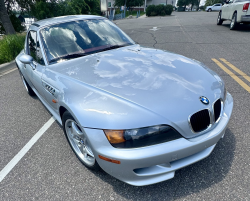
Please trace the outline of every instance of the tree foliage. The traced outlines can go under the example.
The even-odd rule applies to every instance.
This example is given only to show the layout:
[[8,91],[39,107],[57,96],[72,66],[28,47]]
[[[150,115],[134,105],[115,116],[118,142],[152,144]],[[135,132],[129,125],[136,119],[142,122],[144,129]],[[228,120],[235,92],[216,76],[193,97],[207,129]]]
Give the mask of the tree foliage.
[[[126,0],[126,7],[130,8],[130,10],[134,7],[138,6],[142,6],[144,2],[144,0]],[[120,7],[125,5],[125,0],[115,0],[115,4],[113,5]]]

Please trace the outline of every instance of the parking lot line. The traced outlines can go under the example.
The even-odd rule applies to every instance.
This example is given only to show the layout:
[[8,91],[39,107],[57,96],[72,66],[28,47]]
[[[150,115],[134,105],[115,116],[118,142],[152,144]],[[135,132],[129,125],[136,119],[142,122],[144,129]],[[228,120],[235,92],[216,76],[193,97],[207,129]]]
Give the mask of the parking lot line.
[[212,58],[213,61],[224,71],[228,74],[239,84],[247,91],[250,93],[250,87],[243,81],[238,77],[231,71],[228,69],[221,63],[216,59]]
[[231,68],[236,72],[242,76],[248,81],[250,82],[250,77],[239,69],[225,59],[224,58],[220,58],[220,60],[224,62],[225,64]]
[[22,158],[29,150],[37,141],[46,131],[53,123],[55,120],[54,116],[53,118],[52,116],[43,126],[30,140],[15,156],[2,170],[0,173],[0,182],[4,179],[7,174],[8,176],[8,174]]
[[15,69],[12,69],[1,74],[0,72],[0,77],[1,77],[7,74],[16,70],[17,70],[17,68],[13,68]]

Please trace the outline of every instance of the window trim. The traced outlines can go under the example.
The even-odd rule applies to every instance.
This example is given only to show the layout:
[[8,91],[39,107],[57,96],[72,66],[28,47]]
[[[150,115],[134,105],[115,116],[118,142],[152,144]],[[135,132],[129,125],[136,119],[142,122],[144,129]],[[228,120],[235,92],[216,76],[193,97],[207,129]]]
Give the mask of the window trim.
[[39,32],[34,30],[29,30],[29,32],[27,34],[26,49],[26,54],[30,55],[29,40],[29,36],[30,32],[35,32],[36,34],[36,43],[35,47],[36,51],[36,57],[37,57],[37,40],[39,43],[40,47],[42,55],[42,56],[44,60],[44,64],[42,64],[38,62],[37,63],[37,58],[36,58],[32,58],[35,60],[32,60],[36,63],[34,64],[38,64],[42,66],[46,66],[47,59],[46,61],[44,58],[44,56],[43,45],[41,48],[41,43],[38,37]]

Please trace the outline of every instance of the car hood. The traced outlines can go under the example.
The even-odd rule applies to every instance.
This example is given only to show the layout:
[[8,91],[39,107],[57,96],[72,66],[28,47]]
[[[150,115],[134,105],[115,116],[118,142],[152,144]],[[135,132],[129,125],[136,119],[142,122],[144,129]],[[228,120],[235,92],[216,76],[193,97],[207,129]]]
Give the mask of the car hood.
[[[188,128],[190,130],[187,123],[188,117],[192,114],[205,108],[212,109],[212,104],[206,105],[200,102],[199,97],[204,96],[208,98],[212,103],[221,97],[224,85],[223,81],[212,71],[208,69],[198,62],[187,58],[183,56],[172,53],[166,51],[142,47],[138,45],[134,45],[95,54],[52,65],[50,69],[64,75],[108,94],[116,99],[121,99],[124,101],[144,109],[164,119],[182,133]],[[181,123],[186,126],[180,127]],[[101,101],[95,104],[101,104]]]

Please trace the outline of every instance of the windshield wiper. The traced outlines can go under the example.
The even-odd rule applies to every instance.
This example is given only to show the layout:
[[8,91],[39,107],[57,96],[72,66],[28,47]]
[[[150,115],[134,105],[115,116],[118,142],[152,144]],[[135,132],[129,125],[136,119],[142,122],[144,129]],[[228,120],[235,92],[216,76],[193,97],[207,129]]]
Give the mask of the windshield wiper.
[[112,45],[110,46],[109,46],[105,48],[98,50],[95,52],[100,52],[108,50],[117,49],[118,48],[128,46],[126,45]]
[[68,59],[75,58],[88,55],[88,54],[81,52],[77,52],[79,53],[74,53],[63,55],[59,57],[53,59],[48,62],[51,63],[59,61],[57,60],[64,59]]

